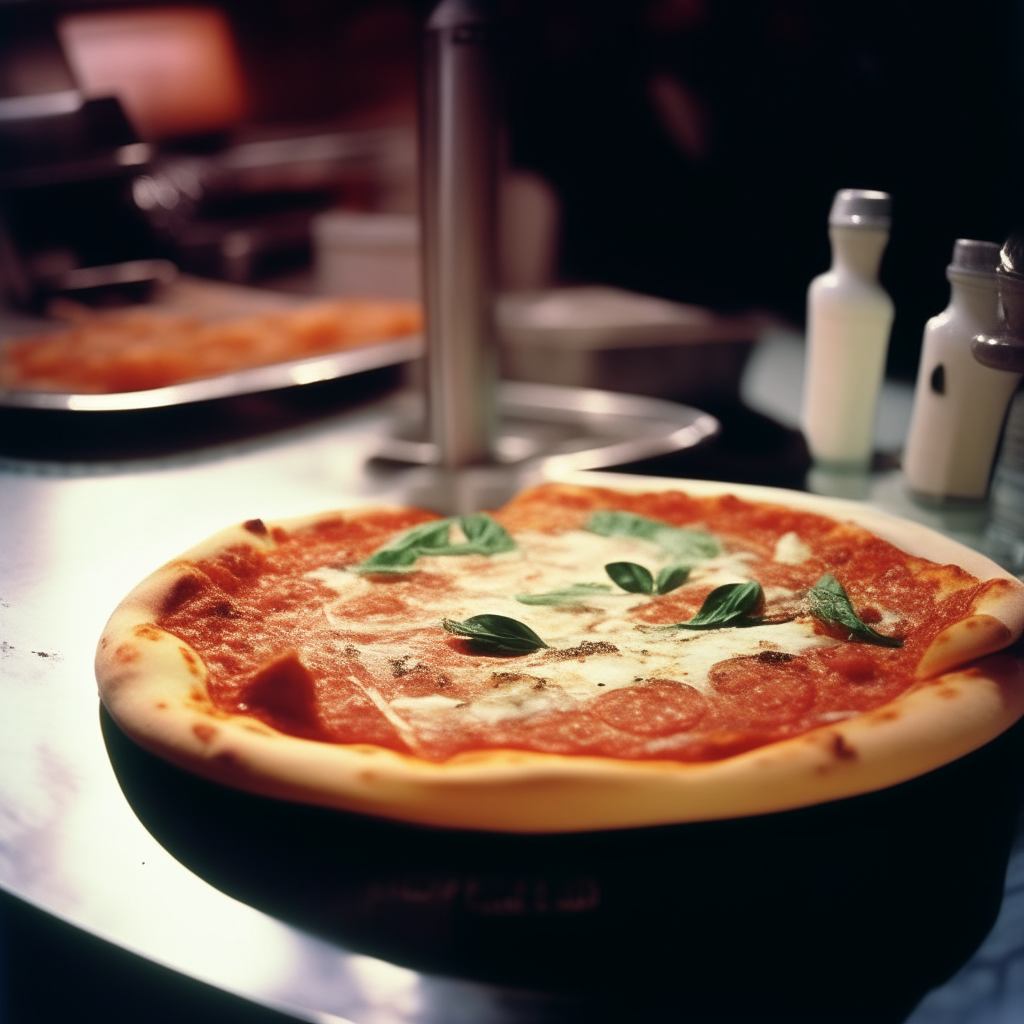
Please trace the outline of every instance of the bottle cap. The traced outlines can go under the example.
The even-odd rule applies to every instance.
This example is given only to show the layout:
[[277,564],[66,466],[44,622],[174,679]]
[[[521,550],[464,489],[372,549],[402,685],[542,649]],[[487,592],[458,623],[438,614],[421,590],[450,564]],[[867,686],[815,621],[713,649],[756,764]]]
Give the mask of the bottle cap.
[[1024,232],[1016,230],[1008,237],[1001,250],[999,270],[1001,275],[1006,275],[1016,277],[1024,277]]
[[836,226],[853,226],[888,230],[891,225],[891,197],[887,192],[857,189],[842,189],[836,192],[829,215],[829,224]]
[[956,273],[983,276],[994,276],[1000,264],[1000,248],[998,244],[990,242],[970,239],[957,239],[954,245],[952,259],[947,269],[947,273]]

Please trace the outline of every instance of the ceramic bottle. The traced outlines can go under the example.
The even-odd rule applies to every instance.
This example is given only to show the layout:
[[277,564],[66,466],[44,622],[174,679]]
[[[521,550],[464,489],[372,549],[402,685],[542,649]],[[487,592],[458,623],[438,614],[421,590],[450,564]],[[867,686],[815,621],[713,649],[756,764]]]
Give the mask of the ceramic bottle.
[[1022,375],[985,366],[973,359],[971,345],[974,336],[991,333],[999,325],[1000,311],[996,270],[999,265],[999,246],[990,242],[962,239],[955,242],[952,261],[946,272],[952,289],[948,307],[926,323],[916,387],[913,415],[904,458],[904,471],[911,490],[920,495],[935,499],[984,499],[1007,405]]
[[878,280],[878,269],[889,238],[891,199],[886,192],[845,188],[836,193],[829,216],[829,234],[832,245],[832,267],[812,281],[808,292],[807,355],[802,424],[811,455],[818,465],[862,471],[871,463],[875,412],[895,307]]

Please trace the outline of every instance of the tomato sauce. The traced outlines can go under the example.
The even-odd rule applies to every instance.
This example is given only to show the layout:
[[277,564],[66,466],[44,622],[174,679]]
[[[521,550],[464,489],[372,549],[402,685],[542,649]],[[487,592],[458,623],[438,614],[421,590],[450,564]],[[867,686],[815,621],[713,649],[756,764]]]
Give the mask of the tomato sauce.
[[[274,549],[255,551],[241,545],[197,562],[169,594],[158,624],[192,645],[209,668],[209,697],[224,712],[249,714],[286,733],[331,743],[380,745],[440,762],[465,751],[500,748],[635,759],[716,760],[883,706],[914,685],[914,669],[938,632],[967,614],[983,583],[956,566],[943,566],[911,556],[862,529],[815,514],[726,496],[703,498],[672,492],[635,495],[551,485],[531,490],[494,515],[512,534],[536,530],[554,534],[581,527],[598,508],[631,511],[672,525],[707,529],[730,551],[750,552],[750,575],[765,587],[803,594],[827,571],[842,581],[859,616],[886,634],[905,638],[901,649],[849,641],[845,632],[814,621],[815,632],[838,642],[792,655],[767,648],[754,655],[726,659],[711,666],[703,691],[679,679],[655,677],[599,694],[570,708],[558,706],[491,722],[469,717],[457,728],[411,730],[389,704],[395,699],[440,699],[449,708],[511,687],[523,702],[549,685],[542,666],[563,657],[588,663],[617,650],[606,637],[574,650],[546,652],[526,670],[520,657],[484,656],[434,623],[395,631],[394,645],[414,644],[418,656],[395,656],[385,672],[371,673],[360,656],[360,646],[378,635],[366,623],[408,610],[449,583],[426,570],[378,580],[369,599],[339,606],[337,592],[307,573],[325,566],[345,567],[361,561],[401,531],[437,517],[419,510],[387,510],[332,517],[290,533],[276,529]],[[661,598],[639,597],[629,614],[640,627],[686,621],[696,613],[711,587],[685,586]],[[812,550],[809,558],[797,565],[772,560],[779,538],[792,531]],[[808,614],[799,599],[766,604],[765,614]],[[475,671],[471,685],[455,673],[469,666]]]

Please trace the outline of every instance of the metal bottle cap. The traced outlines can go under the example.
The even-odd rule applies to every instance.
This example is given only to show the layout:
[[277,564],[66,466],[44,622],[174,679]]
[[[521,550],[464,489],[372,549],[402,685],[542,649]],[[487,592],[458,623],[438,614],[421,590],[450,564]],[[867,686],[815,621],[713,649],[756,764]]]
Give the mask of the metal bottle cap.
[[1004,315],[1002,323],[995,332],[977,335],[972,341],[972,353],[977,361],[994,369],[1018,373],[1024,372],[1024,231],[1019,230],[1012,233],[1000,251],[1000,260],[996,275],[999,285],[999,293]]
[[872,190],[852,189],[841,189],[835,194],[829,217],[829,224],[835,226],[853,226],[888,230],[891,225],[891,196],[885,192]]
[[1000,253],[1000,260],[999,271],[1000,275],[1007,275],[1024,279],[1024,231],[1014,231],[1007,239]]
[[990,242],[970,239],[956,239],[951,262],[947,268],[947,273],[967,274],[990,277],[994,276],[1000,264],[1000,248],[998,244]]

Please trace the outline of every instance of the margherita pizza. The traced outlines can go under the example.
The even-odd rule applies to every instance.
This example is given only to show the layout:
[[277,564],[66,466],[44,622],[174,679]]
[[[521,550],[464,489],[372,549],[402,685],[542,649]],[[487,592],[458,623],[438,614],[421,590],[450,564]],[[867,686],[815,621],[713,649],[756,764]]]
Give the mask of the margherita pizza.
[[526,492],[498,512],[445,519],[417,509],[373,508],[276,523],[253,520],[217,535],[148,578],[116,610],[100,642],[96,668],[103,700],[120,725],[145,747],[213,779],[264,794],[440,826],[528,832],[573,831],[713,819],[770,812],[874,790],[931,770],[988,742],[1024,714],[1024,679],[1016,657],[989,655],[1011,644],[1024,628],[1024,585],[976,553],[922,527],[849,503],[764,488],[617,477],[615,489],[550,483]]

